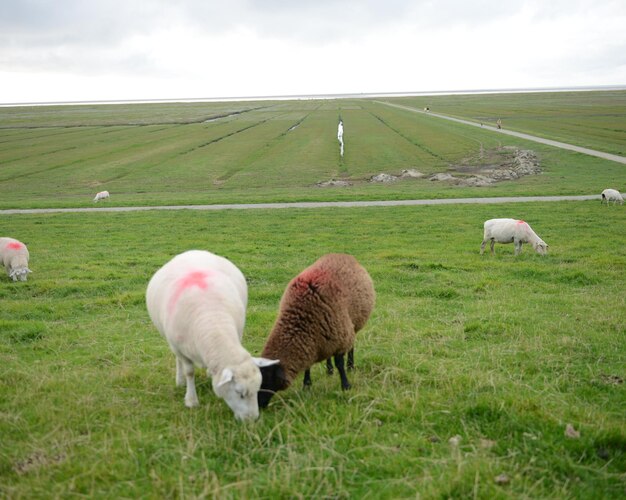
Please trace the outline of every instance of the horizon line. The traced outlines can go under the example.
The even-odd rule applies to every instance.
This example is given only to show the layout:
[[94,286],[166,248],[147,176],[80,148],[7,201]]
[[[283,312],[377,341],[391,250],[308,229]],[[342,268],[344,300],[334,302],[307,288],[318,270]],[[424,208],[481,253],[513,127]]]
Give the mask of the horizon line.
[[0,103],[0,107],[56,106],[67,105],[99,105],[122,104],[177,103],[226,102],[248,101],[297,100],[313,100],[385,97],[410,97],[452,95],[491,94],[506,93],[545,93],[554,92],[607,90],[626,90],[626,84],[616,84],[614,85],[597,85],[561,87],[546,87],[473,89],[414,91],[342,93],[320,94],[303,94],[255,96],[207,97],[185,98],[120,99],[85,100],[77,101],[41,101],[6,103]]

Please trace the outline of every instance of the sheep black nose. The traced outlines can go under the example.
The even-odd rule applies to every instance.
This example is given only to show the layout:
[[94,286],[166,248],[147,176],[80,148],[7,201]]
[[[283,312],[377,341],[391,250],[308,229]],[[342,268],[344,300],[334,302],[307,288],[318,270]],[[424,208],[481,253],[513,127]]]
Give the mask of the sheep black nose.
[[265,390],[261,389],[258,393],[258,404],[260,408],[265,408],[268,406],[271,399],[274,394],[274,392],[273,391]]

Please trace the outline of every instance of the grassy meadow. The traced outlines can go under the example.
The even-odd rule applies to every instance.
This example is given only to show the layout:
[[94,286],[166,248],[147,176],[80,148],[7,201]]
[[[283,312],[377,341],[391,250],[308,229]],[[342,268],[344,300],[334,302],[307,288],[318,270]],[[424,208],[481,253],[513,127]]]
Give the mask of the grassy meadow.
[[[56,497],[262,497],[447,498],[451,497],[618,498],[626,491],[625,359],[626,301],[623,291],[626,257],[623,209],[602,207],[596,201],[505,205],[253,211],[22,215],[3,219],[3,232],[19,235],[31,248],[33,273],[27,283],[2,282],[0,289],[0,437],[0,496],[11,498]],[[341,392],[338,377],[327,377],[320,364],[313,371],[313,388],[302,391],[301,380],[275,398],[258,422],[248,426],[236,422],[227,406],[213,395],[209,379],[199,373],[199,409],[184,408],[182,389],[174,387],[174,357],[147,317],[144,302],[145,287],[151,274],[173,255],[188,248],[206,248],[232,259],[248,277],[250,296],[244,346],[258,354],[274,321],[279,298],[288,280],[323,253],[334,251],[353,253],[371,273],[377,289],[377,306],[367,326],[358,336],[352,391]],[[527,219],[550,245],[550,254],[542,259],[527,248],[515,259],[512,246],[497,246],[495,257],[478,255],[484,218],[514,214]],[[565,437],[567,423],[580,433],[580,438]],[[458,447],[448,443],[460,435]],[[504,473],[505,485],[495,482]]]
[[[589,202],[263,210],[109,212],[20,215],[0,214],[0,235],[17,237],[30,247],[32,273],[25,284],[0,275],[0,498],[534,498],[623,498],[626,494],[626,296],[623,289],[626,266],[625,207]],[[0,108],[0,208],[90,206],[96,190],[111,190],[110,206],[237,202],[387,199],[544,194],[591,194],[610,186],[625,191],[624,165],[530,143],[363,100]],[[144,301],[146,284],[154,272],[174,255],[190,248],[206,249],[231,259],[248,278],[249,300],[243,346],[258,355],[276,317],[279,299],[289,280],[325,252],[352,253],[372,274],[378,302],[366,327],[358,334],[351,391],[341,391],[338,375],[327,377],[321,364],[312,369],[313,387],[303,391],[301,376],[290,389],[278,394],[256,423],[240,424],[198,369],[199,408],[184,408],[184,390],[174,386],[175,358],[149,320]],[[364,182],[368,175],[414,168],[426,173],[444,171],[458,161],[501,144],[533,149],[540,156],[543,174],[482,188],[462,188],[420,179],[379,186]],[[483,221],[497,216],[526,219],[551,248],[543,258],[527,246],[514,258],[512,245],[496,245],[496,255],[479,255]],[[586,142],[605,131],[605,144],[615,143],[611,130],[624,126],[618,118],[606,128],[578,127],[570,142]],[[532,133],[558,134],[557,119],[527,119]],[[343,189],[319,189],[314,182],[332,178],[351,179],[353,186]],[[345,123],[346,156],[340,159],[335,132],[339,115]],[[445,112],[466,117],[473,95]],[[557,94],[549,115],[572,115]],[[479,96],[499,117],[508,108]],[[523,109],[524,95],[509,96]]]
[[[96,191],[111,191],[112,205],[162,205],[368,199],[372,200],[452,197],[599,193],[608,186],[624,191],[624,170],[621,164],[561,150],[395,108],[366,99],[354,100],[206,103],[136,104],[0,108],[0,208],[89,207]],[[562,104],[560,94],[551,94],[553,101],[543,102],[545,119],[532,116],[522,130],[612,152],[625,151],[626,91],[612,93],[597,108],[586,104],[591,93],[577,93],[579,114],[572,112],[573,104]],[[535,150],[544,173],[480,188],[461,187],[422,178],[381,185],[366,180],[379,173],[399,174],[404,169],[416,169],[426,174],[444,172],[458,164],[504,145]],[[479,112],[493,120],[509,111],[501,96],[455,96],[448,107],[441,105],[441,112],[476,118],[478,112],[469,105],[478,99],[488,108]],[[353,185],[346,188],[318,188],[315,183],[332,179],[349,180]],[[345,156],[340,158],[336,134],[339,117],[344,121]],[[527,96],[515,94],[507,98],[516,103],[515,113],[526,106]],[[426,98],[398,99],[393,102],[421,106]],[[563,136],[556,124],[573,127],[576,136]],[[454,103],[463,97],[468,102],[455,108]],[[505,117],[507,127],[514,118]]]
[[485,123],[494,126],[499,117],[505,128],[623,156],[626,156],[626,90],[608,91],[562,92],[555,93],[545,92],[518,94],[469,95],[416,97],[396,99],[393,101],[422,109],[427,106],[434,112]]

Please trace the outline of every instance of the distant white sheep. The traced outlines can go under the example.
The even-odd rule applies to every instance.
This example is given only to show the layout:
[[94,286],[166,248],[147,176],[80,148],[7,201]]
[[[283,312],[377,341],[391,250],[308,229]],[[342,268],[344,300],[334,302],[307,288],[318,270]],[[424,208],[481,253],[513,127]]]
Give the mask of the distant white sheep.
[[207,369],[207,374],[212,378],[213,391],[225,400],[238,419],[256,419],[259,414],[257,395],[261,385],[262,378],[259,367],[279,363],[259,358],[253,358],[241,344],[247,303],[247,283],[241,271],[227,259],[206,251],[192,250],[176,256],[155,273],[148,285],[146,295],[147,308],[152,321],[163,336],[176,356],[176,385],[181,386],[186,384],[185,405],[190,408],[199,405],[195,386],[194,365]]
[[102,191],[97,193],[93,200],[93,202],[97,202],[101,200],[109,199],[110,197],[110,193],[107,191]]
[[6,271],[9,277],[14,281],[27,281],[27,274],[33,272],[28,268],[29,258],[29,252],[25,244],[15,239],[3,236],[0,240],[0,263],[5,266]]
[[623,198],[620,192],[614,189],[604,189],[601,194],[601,204],[605,202],[609,205],[610,201],[614,201],[614,205],[618,203],[622,205],[624,202]]
[[546,255],[548,246],[532,229],[527,223],[521,220],[507,218],[487,220],[484,224],[484,235],[481,247],[480,254],[484,254],[485,245],[489,240],[491,253],[495,255],[494,246],[496,242],[504,244],[513,242],[515,246],[515,255],[519,255],[521,251],[523,243],[528,243],[532,245],[536,252],[542,255]]

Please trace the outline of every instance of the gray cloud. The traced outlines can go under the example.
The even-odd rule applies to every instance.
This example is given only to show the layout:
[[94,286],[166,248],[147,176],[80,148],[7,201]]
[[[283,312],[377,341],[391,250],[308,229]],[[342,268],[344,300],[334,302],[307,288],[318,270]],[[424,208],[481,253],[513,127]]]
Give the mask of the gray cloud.
[[119,41],[132,34],[145,33],[165,27],[172,20],[168,16],[168,1],[152,0],[145,2],[136,2],[120,0],[93,1],[73,0],[48,1],[44,0],[20,0],[16,2],[1,2],[0,7],[0,44],[11,43],[18,46],[27,46],[56,43],[66,45],[72,44],[89,45],[108,45]]
[[512,13],[523,5],[524,1],[479,0],[472,2],[455,0],[429,1],[391,0],[384,2],[376,0],[320,0],[299,2],[292,0],[230,0],[226,2],[208,2],[204,0],[186,0],[175,2],[164,0],[55,0],[18,0],[2,2],[0,6],[0,44],[10,43],[26,46],[48,43],[103,45],[115,43],[129,36],[164,29],[175,23],[191,24],[201,31],[217,34],[242,26],[265,36],[320,43],[330,40],[364,36],[395,23],[410,23],[422,27],[441,22],[475,22]]
[[[222,2],[207,0],[7,0],[0,3],[0,72],[52,72],[79,75],[110,75],[190,79],[210,73],[212,67],[190,58],[186,67],[176,62],[185,54],[224,53],[229,49],[224,44],[210,47],[222,35],[228,34],[231,42],[241,31],[253,34],[245,40],[275,41],[267,47],[304,50],[310,54],[321,54],[318,50],[328,48],[324,55],[332,54],[336,43],[343,43],[356,53],[346,54],[345,67],[355,61],[370,61],[373,67],[388,62],[382,59],[393,50],[396,61],[418,61],[421,55],[431,56],[430,61],[442,61],[441,53],[449,58],[438,68],[431,65],[427,74],[450,72],[454,66],[464,66],[472,44],[451,38],[459,33],[482,38],[494,30],[506,33],[511,27],[511,37],[498,40],[511,52],[511,65],[520,59],[525,59],[523,74],[530,74],[535,58],[537,72],[558,76],[563,71],[563,84],[569,84],[570,70],[582,74],[587,66],[590,71],[623,66],[626,38],[615,25],[626,18],[626,3],[616,0],[385,0],[230,0]],[[559,46],[560,61],[549,61],[537,45],[551,43],[546,34],[553,28],[558,31],[564,21],[568,27],[568,40],[560,40],[557,32],[553,38]],[[393,80],[403,90],[416,85],[415,71],[387,66],[384,85]],[[520,33],[515,29],[517,19],[538,24],[541,38],[533,38],[535,33]],[[323,79],[327,61],[306,68],[319,79]],[[149,44],[158,40],[166,53],[170,37],[178,35],[182,40],[171,39],[171,51],[164,55]],[[282,64],[270,64],[281,58],[280,53],[267,53],[268,66],[280,70]],[[597,21],[579,33],[566,23],[572,19],[577,30],[588,18]],[[402,40],[420,40],[415,45],[392,45],[397,33]],[[380,51],[376,55],[357,53],[361,46]],[[245,49],[240,47],[237,56],[247,65]],[[489,59],[493,47],[476,57]],[[219,76],[227,81],[229,71],[222,71]],[[602,36],[606,31],[614,40]],[[177,46],[183,40],[187,46]]]

